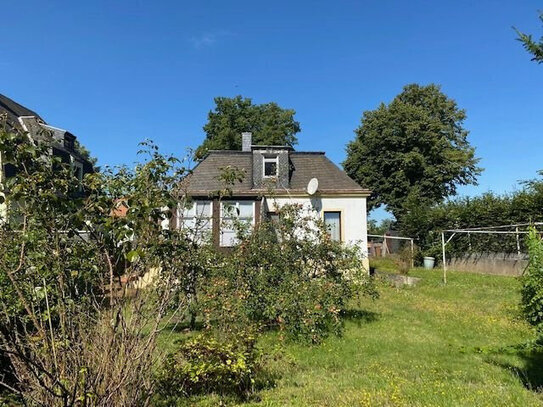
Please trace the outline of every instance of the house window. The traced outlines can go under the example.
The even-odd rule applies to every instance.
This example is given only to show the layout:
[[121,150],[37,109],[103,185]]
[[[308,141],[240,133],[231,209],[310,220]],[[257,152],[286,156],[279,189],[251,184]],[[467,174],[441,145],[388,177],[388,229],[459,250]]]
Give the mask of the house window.
[[263,161],[263,177],[266,178],[277,177],[278,173],[278,156],[268,157],[270,156],[264,156]]
[[221,201],[221,216],[220,239],[220,246],[225,247],[232,247],[239,243],[239,234],[250,230],[254,223],[254,201]]
[[74,175],[79,181],[81,183],[83,179],[84,170],[83,168],[83,164],[79,162],[75,161],[73,163],[73,169]]
[[182,215],[179,219],[180,223],[178,226],[186,229],[193,236],[195,240],[200,242],[205,240],[211,235],[212,227],[212,202],[209,200],[195,200],[191,207],[184,208]]
[[4,165],[4,176],[5,178],[9,178],[13,177],[17,174],[17,170],[15,166],[9,163]]
[[274,224],[276,224],[278,223],[280,218],[279,219],[279,214],[276,212],[267,212],[268,220]]
[[330,238],[335,241],[341,241],[341,211],[324,211],[324,222],[329,234]]
[[58,157],[59,157],[62,163],[68,164],[71,162],[71,158],[70,154],[66,152],[59,149],[53,147],[52,150],[52,152],[53,156]]

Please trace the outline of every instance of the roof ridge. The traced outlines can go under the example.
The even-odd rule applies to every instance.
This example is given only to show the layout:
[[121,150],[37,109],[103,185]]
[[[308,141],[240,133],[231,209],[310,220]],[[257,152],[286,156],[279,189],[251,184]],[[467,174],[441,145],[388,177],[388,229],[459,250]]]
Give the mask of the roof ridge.
[[[252,151],[232,150],[208,150],[207,153],[222,154],[222,153],[227,154],[248,154],[252,153]],[[327,154],[323,151],[290,151],[289,154],[300,155],[304,154],[307,155],[323,155]]]
[[[40,115],[3,94],[0,93],[0,106],[14,115],[18,117],[23,116],[34,116],[45,122],[40,116]],[[23,112],[25,114],[19,114]]]
[[290,153],[292,154],[301,155],[303,154],[310,155],[323,155],[327,154],[323,151],[294,151]]

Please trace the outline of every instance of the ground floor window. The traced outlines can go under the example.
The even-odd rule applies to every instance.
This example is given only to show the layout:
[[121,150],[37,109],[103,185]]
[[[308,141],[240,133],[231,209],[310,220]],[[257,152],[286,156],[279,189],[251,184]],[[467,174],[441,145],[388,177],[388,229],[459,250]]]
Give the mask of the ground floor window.
[[179,226],[190,231],[196,240],[201,241],[206,239],[211,235],[212,229],[212,202],[209,200],[196,200],[190,204],[187,207],[183,209],[180,219],[181,224]]
[[276,212],[268,212],[267,215],[268,220],[273,223],[275,224],[279,222],[279,214]]
[[324,211],[324,222],[328,231],[330,238],[335,241],[341,241],[341,211]]
[[221,202],[220,246],[225,247],[231,247],[236,245],[239,241],[238,237],[240,232],[242,233],[250,230],[254,224],[254,201],[246,200],[236,201],[229,200]]

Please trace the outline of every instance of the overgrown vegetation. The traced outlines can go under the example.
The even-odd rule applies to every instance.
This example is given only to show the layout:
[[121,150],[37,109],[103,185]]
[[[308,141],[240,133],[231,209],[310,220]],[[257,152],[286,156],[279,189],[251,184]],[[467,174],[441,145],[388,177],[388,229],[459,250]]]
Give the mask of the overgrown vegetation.
[[[499,195],[491,192],[475,197],[458,198],[433,206],[425,206],[413,201],[407,204],[409,211],[396,225],[403,235],[413,237],[426,255],[432,255],[438,258],[440,253],[439,232],[444,229],[451,229],[494,226],[543,221],[543,179],[537,178],[523,183],[522,189],[509,194]],[[486,235],[463,234],[455,237],[449,244],[447,248],[448,253],[455,254],[461,254],[466,252],[483,253],[489,252],[502,253],[517,253],[517,243],[515,235],[503,235],[499,237]],[[522,252],[526,254],[526,241],[522,238],[520,242]]]
[[532,228],[528,238],[528,251],[530,260],[528,268],[522,279],[523,284],[521,292],[522,296],[522,309],[526,318],[529,323],[537,328],[540,338],[543,339],[543,241],[540,235],[535,228]]
[[[186,172],[174,158],[161,156],[153,144],[145,143],[143,152],[150,156],[133,170],[125,168],[88,175],[81,185],[74,175],[72,168],[50,155],[46,144],[33,145],[23,134],[1,132],[0,141],[3,162],[12,164],[16,170],[15,176],[8,178],[2,188],[8,202],[8,217],[0,226],[0,304],[0,350],[9,360],[11,381],[0,380],[1,384],[27,405],[84,405],[102,406],[147,404],[154,387],[151,370],[157,359],[155,343],[159,325],[169,308],[172,297],[183,278],[176,268],[190,247],[182,232],[165,230],[160,224],[169,217],[161,208],[170,207],[176,200],[172,192]],[[129,290],[120,278],[137,279],[154,270],[160,270],[160,279],[146,290]],[[121,200],[129,205],[125,216],[116,216]],[[182,310],[187,305],[182,297],[176,306]]]
[[[447,285],[443,286],[440,271],[410,270],[410,275],[423,279],[416,287],[398,288],[387,283],[378,283],[380,297],[377,302],[365,297],[346,311],[344,333],[341,337],[331,336],[317,346],[308,347],[291,341],[284,344],[283,357],[268,362],[268,371],[277,373],[274,385],[259,392],[257,400],[232,401],[232,405],[255,406],[444,406],[495,406],[512,407],[540,406],[543,401],[539,388],[543,385],[543,353],[523,348],[525,343],[533,339],[533,329],[522,317],[518,306],[520,283],[516,278],[450,271]],[[193,402],[198,406],[216,406],[222,401],[217,395],[209,395]],[[276,343],[279,332],[265,333],[260,346],[269,347]],[[185,334],[179,332],[178,337],[183,338]]]
[[[0,357],[10,362],[2,367],[0,382],[17,401],[27,405],[68,406],[134,406],[182,400],[205,391],[246,397],[256,389],[257,373],[264,369],[256,343],[262,332],[275,328],[291,340],[317,344],[330,334],[341,334],[343,326],[340,316],[355,295],[376,295],[365,273],[359,252],[330,241],[323,224],[298,206],[281,207],[278,223],[265,223],[252,233],[239,225],[240,244],[229,254],[219,253],[206,244],[191,238],[192,231],[168,227],[174,210],[191,204],[181,187],[188,171],[177,158],[162,155],[151,141],[142,143],[142,161],[133,168],[107,168],[100,173],[88,174],[80,184],[71,167],[48,154],[47,144],[33,145],[23,134],[0,132],[0,147],[3,162],[15,165],[16,172],[1,186],[8,205],[8,219],[0,224]],[[170,357],[156,344],[161,331],[172,328],[168,322],[188,317],[194,330],[198,317],[204,321],[205,337],[180,344]],[[225,184],[237,183],[243,174],[233,170],[225,175]]]
[[[258,330],[276,327],[288,338],[304,342],[318,343],[330,333],[340,334],[342,329],[341,312],[353,297],[363,295],[376,296],[375,290],[363,265],[362,258],[356,247],[350,248],[333,241],[329,237],[324,224],[298,205],[286,205],[278,209],[278,221],[264,221],[254,233],[247,235],[240,245],[210,268],[209,278],[202,280],[201,299],[207,322],[217,320],[222,325],[234,325],[240,321],[244,324],[255,324]],[[214,315],[214,310],[219,310],[221,315]]]
[[267,379],[263,369],[263,363],[262,352],[256,345],[257,336],[247,333],[239,334],[235,336],[229,336],[218,338],[204,334],[185,340],[176,351],[168,356],[157,375],[157,386],[153,401],[156,406],[169,406],[183,404],[189,397],[213,393],[225,397],[233,396],[243,400],[254,394],[255,390],[267,383],[259,383]]

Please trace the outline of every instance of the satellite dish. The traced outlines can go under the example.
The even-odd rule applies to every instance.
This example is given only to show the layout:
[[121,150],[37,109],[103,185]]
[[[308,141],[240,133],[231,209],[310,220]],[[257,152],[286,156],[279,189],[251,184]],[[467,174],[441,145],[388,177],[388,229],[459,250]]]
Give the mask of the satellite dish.
[[312,178],[308,183],[307,188],[307,192],[309,195],[313,195],[317,192],[318,188],[318,179],[316,178]]

